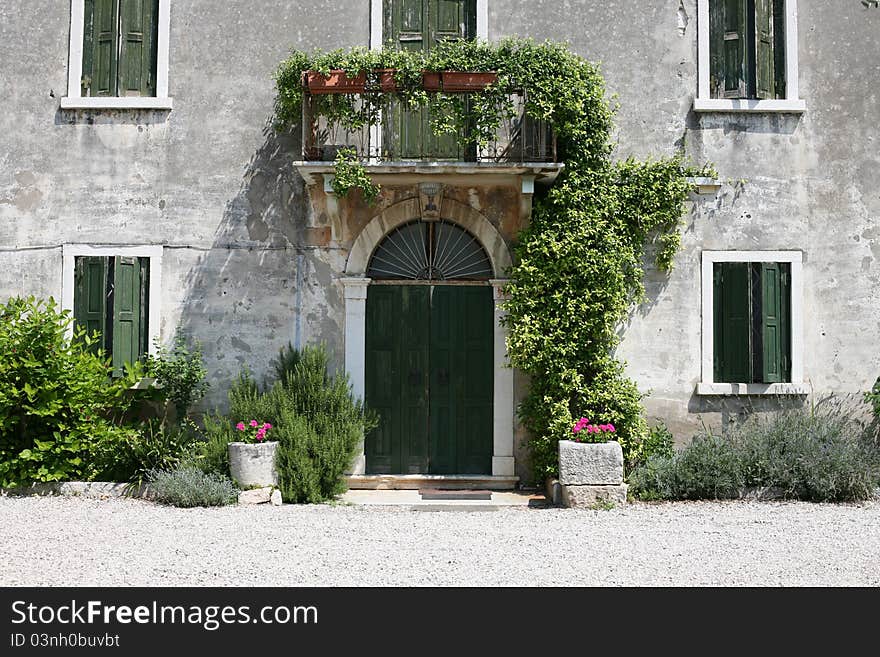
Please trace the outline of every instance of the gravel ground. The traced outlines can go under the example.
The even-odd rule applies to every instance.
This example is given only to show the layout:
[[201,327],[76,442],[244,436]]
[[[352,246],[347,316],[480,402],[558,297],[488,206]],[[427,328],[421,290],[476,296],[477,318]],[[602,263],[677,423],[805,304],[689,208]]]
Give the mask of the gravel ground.
[[638,503],[606,511],[504,507],[493,511],[453,510],[433,511],[404,508],[331,505],[240,506],[215,509],[175,509],[135,499],[0,498],[0,586],[423,586],[546,586],[880,586],[880,501],[854,505],[758,502]]

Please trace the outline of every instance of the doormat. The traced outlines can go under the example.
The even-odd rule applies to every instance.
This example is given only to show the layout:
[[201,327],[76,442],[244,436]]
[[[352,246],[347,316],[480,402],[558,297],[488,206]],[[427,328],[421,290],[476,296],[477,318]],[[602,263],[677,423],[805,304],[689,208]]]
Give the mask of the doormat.
[[451,490],[429,489],[419,489],[422,500],[491,500],[492,492],[488,490]]

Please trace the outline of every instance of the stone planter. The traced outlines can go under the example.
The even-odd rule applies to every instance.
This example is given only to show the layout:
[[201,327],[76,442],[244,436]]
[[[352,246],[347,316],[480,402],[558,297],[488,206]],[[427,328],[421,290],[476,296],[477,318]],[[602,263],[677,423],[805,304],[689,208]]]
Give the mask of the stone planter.
[[603,503],[624,504],[626,500],[627,485],[623,483],[623,457],[621,445],[615,441],[600,443],[581,443],[562,439],[558,444],[559,464],[559,483],[561,487],[561,502],[564,507],[588,507]]
[[252,487],[266,487],[278,485],[278,477],[275,465],[275,459],[278,441],[269,441],[271,442],[250,444],[239,442],[228,443],[228,450],[231,476],[238,485],[245,488]]

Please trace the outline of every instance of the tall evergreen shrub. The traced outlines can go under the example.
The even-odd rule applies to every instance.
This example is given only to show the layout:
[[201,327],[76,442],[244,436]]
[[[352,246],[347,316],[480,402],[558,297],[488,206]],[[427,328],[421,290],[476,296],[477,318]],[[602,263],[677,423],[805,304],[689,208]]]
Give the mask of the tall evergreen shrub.
[[353,396],[347,375],[343,373],[334,375],[329,372],[329,355],[322,345],[296,350],[289,346],[281,350],[276,365],[277,382],[263,391],[245,371],[230,390],[230,416],[232,424],[254,420],[272,423],[269,439],[279,441],[277,460],[282,497],[288,502],[322,502],[345,491],[344,475],[364,434],[374,426],[374,420],[366,412],[362,402]]

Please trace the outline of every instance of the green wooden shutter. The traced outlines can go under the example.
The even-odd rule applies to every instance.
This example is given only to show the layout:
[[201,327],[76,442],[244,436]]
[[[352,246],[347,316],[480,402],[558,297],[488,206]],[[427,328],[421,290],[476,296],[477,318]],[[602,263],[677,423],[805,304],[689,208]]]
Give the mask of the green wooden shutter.
[[82,72],[82,92],[88,96],[116,96],[118,23],[117,0],[85,0],[84,34]]
[[123,374],[123,364],[136,362],[142,355],[143,332],[141,308],[142,288],[141,265],[138,258],[130,257],[114,257],[112,297],[113,301],[112,355],[114,376]]
[[755,33],[756,55],[756,97],[760,99],[770,99],[775,98],[775,82],[774,21],[773,0],[755,0]]
[[95,0],[85,0],[84,7],[83,48],[81,78],[81,96],[90,96],[94,77],[93,64],[95,49]]
[[763,350],[762,359],[763,363],[762,382],[771,383],[788,381],[790,377],[790,367],[789,348],[790,282],[789,265],[780,263],[761,263],[761,286],[762,292],[761,327]]
[[742,383],[751,381],[750,333],[749,267],[748,263],[716,263],[714,271],[714,377],[716,382]]
[[782,365],[781,371],[782,375],[782,381],[791,382],[791,263],[780,263],[780,335],[780,346]]
[[120,52],[118,72],[118,92],[120,96],[155,96],[156,33],[158,18],[158,0],[119,0],[121,13],[120,22]]
[[92,347],[95,352],[102,348],[109,352],[109,346],[106,342],[107,290],[108,266],[108,257],[76,257],[75,262],[74,285],[74,320],[76,325],[84,328],[90,333],[97,332],[100,336],[100,340]]
[[775,98],[786,98],[786,70],[785,57],[786,53],[785,36],[785,0],[773,0],[773,28],[774,50],[774,66],[775,78],[774,82],[775,92]]
[[149,351],[149,333],[148,329],[149,305],[150,257],[138,257],[140,272],[140,286],[139,290],[140,300],[140,329],[141,339],[139,347],[141,357]]
[[747,0],[710,0],[710,93],[712,97],[723,98],[747,98],[746,70],[747,50],[746,40],[747,14]]

